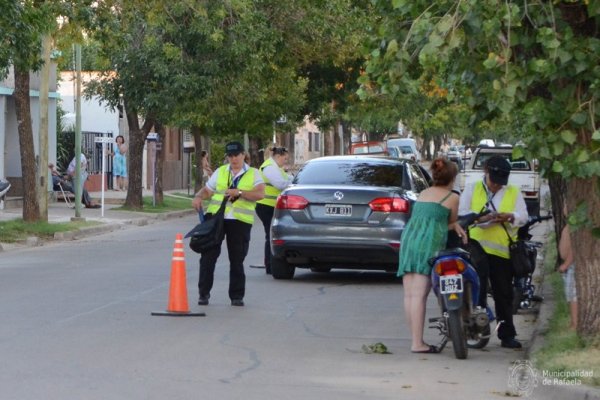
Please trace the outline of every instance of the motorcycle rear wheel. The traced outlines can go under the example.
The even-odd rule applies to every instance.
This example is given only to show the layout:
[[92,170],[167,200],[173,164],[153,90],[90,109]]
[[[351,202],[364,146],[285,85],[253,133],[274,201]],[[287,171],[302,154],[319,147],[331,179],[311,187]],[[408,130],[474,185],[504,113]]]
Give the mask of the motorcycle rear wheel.
[[513,286],[513,290],[512,309],[512,314],[514,315],[518,314],[518,310],[520,309],[520,304],[523,298],[523,291],[521,288]]
[[[481,349],[485,347],[489,343],[491,330],[489,323],[478,336],[478,338],[476,339],[467,339],[467,344],[468,348],[479,349]],[[486,338],[482,338],[481,336],[487,336]]]
[[462,316],[462,310],[454,310],[448,311],[448,325],[449,335],[452,342],[455,355],[456,359],[466,359],[468,354],[468,350],[466,337],[466,333],[464,328],[464,324]]

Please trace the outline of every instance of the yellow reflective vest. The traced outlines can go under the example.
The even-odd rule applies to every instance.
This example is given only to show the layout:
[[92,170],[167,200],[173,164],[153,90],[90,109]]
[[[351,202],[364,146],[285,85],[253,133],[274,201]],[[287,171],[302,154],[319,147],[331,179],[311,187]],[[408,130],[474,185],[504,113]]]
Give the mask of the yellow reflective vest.
[[[207,213],[214,214],[218,211],[222,203],[226,191],[230,186],[233,178],[228,165],[223,165],[214,173],[218,173],[217,178],[216,190],[211,198],[207,209]],[[253,224],[254,218],[254,210],[257,202],[247,200],[241,197],[233,203],[229,202],[226,203],[225,216],[233,210],[233,215],[235,219],[249,224]],[[255,174],[256,168],[249,168],[243,175],[239,181],[236,188],[242,191],[250,191],[254,189]]]
[[[487,228],[474,227],[469,230],[470,237],[480,243],[486,253],[498,256],[506,259],[510,259],[509,250],[509,241],[507,233],[501,224],[495,224]],[[509,185],[506,186],[504,195],[499,207],[496,211],[499,213],[510,213],[514,212],[519,191],[517,187]],[[482,181],[475,185],[471,202],[471,211],[478,213],[482,210],[488,200],[487,192]],[[515,233],[510,224],[504,224],[513,239],[515,238]]]
[[287,180],[288,176],[286,172],[276,164],[272,158],[268,158],[260,167],[260,172],[265,183],[265,197],[261,200],[257,201],[257,203],[272,207],[275,207],[277,198],[282,191],[272,185],[268,178],[264,175],[263,170],[268,166],[273,165],[277,167],[283,179]]

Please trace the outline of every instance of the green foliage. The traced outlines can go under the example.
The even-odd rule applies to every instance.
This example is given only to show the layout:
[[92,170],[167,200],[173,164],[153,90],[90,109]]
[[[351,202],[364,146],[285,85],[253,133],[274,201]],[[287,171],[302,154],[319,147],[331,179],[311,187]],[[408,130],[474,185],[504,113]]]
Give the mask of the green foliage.
[[2,42],[0,53],[0,77],[5,77],[10,64],[21,70],[38,70],[42,63],[41,56],[41,37],[55,29],[57,12],[54,2],[38,2],[30,0],[17,2],[9,0],[1,0],[0,5],[1,12],[0,23],[0,35]]
[[362,351],[367,354],[392,354],[392,353],[388,351],[388,349],[386,345],[380,342],[376,343],[362,346]]
[[600,40],[596,34],[600,27],[598,19],[586,19],[586,13],[597,8],[578,2],[567,5],[563,3],[531,3],[526,9],[515,3],[470,0],[461,2],[397,1],[375,1],[375,7],[381,18],[373,38],[367,67],[368,77],[362,79],[363,87],[374,86],[380,93],[416,97],[409,89],[424,76],[435,75],[449,91],[449,100],[470,106],[472,126],[499,119],[529,145],[528,152],[540,159],[546,170],[568,177],[588,178],[599,174],[597,144],[592,144],[585,133],[597,131],[599,116],[598,83],[600,79]]
[[62,117],[66,114],[62,108],[59,100],[57,108],[56,128],[57,142],[56,146],[57,156],[57,166],[58,171],[66,171],[67,168],[70,161],[74,155],[74,149],[75,137],[73,130],[68,127],[63,126]]

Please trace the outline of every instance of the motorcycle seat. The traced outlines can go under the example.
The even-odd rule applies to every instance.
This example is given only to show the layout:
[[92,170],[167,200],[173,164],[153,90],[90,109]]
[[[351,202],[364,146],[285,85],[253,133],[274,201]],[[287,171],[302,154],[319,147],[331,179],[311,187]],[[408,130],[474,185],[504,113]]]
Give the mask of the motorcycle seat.
[[470,253],[462,248],[457,247],[455,248],[450,248],[438,251],[436,254],[436,258],[446,256],[458,256],[466,260],[470,260]]

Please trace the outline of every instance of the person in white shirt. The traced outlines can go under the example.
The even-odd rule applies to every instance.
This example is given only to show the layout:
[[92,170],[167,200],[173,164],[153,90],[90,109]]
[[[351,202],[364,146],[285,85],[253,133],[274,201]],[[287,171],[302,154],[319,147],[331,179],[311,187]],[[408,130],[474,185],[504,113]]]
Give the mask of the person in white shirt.
[[84,153],[80,153],[80,176],[78,177],[75,176],[76,171],[76,159],[74,156],[69,165],[67,169],[67,173],[73,180],[75,185],[80,185],[82,194],[83,193],[84,185],[88,178],[88,173],[87,168],[88,164],[87,159]]
[[528,214],[526,204],[519,188],[508,184],[511,167],[510,161],[501,156],[492,156],[486,161],[483,179],[467,186],[461,195],[459,206],[459,215],[463,215],[473,212],[478,213],[487,207],[492,212],[481,218],[476,226],[469,229],[470,238],[479,242],[485,253],[487,263],[483,262],[477,267],[481,283],[480,300],[480,306],[486,306],[488,272],[492,289],[495,306],[497,321],[504,321],[498,329],[498,334],[502,347],[511,348],[522,348],[521,343],[515,339],[516,333],[513,321],[512,308],[513,291],[512,286],[513,275],[508,246],[509,242],[508,235],[514,238],[517,227],[524,225],[528,219]]

